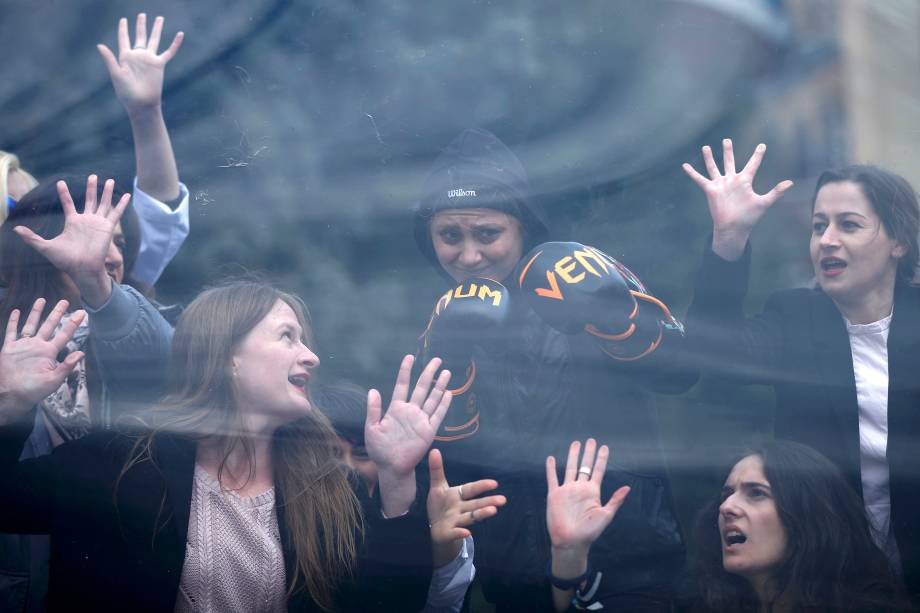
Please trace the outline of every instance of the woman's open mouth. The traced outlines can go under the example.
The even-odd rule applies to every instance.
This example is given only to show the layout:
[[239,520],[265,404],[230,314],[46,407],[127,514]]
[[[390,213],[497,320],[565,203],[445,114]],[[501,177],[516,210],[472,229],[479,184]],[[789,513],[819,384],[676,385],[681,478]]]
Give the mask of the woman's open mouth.
[[747,536],[741,531],[735,528],[732,528],[724,531],[722,536],[725,549],[731,549],[735,546],[743,544],[747,541]]
[[846,269],[847,265],[846,261],[835,257],[828,257],[820,259],[820,266],[823,277],[832,277],[840,275]]
[[290,383],[302,393],[306,394],[307,387],[309,378],[307,375],[293,375],[288,378]]

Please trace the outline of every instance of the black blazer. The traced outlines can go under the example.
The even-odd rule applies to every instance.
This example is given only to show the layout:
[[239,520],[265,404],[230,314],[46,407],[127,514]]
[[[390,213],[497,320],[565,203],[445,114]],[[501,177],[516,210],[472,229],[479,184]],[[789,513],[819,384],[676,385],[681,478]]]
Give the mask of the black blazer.
[[[748,320],[743,315],[743,304],[747,288],[751,248],[739,262],[727,262],[708,250],[697,279],[694,298],[687,316],[688,341],[703,368],[712,374],[744,382],[772,384],[776,394],[775,436],[808,444],[832,460],[842,471],[854,490],[862,495],[857,395],[851,350],[844,319],[833,301],[819,289],[795,289],[778,292],[769,298],[762,314]],[[888,459],[890,468],[891,518],[909,591],[915,598],[920,592],[920,536],[917,519],[920,515],[920,332],[920,288],[900,283],[896,288],[892,321],[888,341],[889,390],[888,407]]]
[[[49,610],[138,611],[173,612],[185,556],[195,457],[195,442],[172,435],[157,435],[154,450],[159,468],[147,461],[131,468],[114,488],[136,438],[111,432],[97,432],[58,448],[50,455],[21,462],[16,461],[27,427],[0,428],[0,476],[4,497],[0,510],[0,531],[51,534]],[[338,611],[419,611],[424,605],[431,574],[430,533],[423,513],[414,511],[397,519],[383,520],[379,506],[355,487],[364,508],[365,534],[355,577],[337,591]],[[285,560],[288,585],[293,577],[293,552],[282,512],[277,513]],[[299,590],[288,602],[289,611],[319,611],[305,590]],[[284,501],[277,499],[276,506],[281,509]]]

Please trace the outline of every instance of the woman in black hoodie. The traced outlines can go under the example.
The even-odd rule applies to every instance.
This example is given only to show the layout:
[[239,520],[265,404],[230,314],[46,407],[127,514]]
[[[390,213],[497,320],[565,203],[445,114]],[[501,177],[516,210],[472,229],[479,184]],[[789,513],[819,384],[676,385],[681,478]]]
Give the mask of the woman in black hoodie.
[[681,392],[695,382],[696,374],[671,359],[683,338],[682,327],[672,318],[654,323],[661,335],[656,350],[633,362],[611,359],[588,333],[563,334],[549,325],[529,306],[520,289],[522,255],[552,237],[550,230],[531,203],[528,177],[518,158],[496,137],[485,130],[469,129],[458,136],[435,162],[415,211],[415,237],[421,251],[452,287],[474,278],[486,278],[505,283],[509,303],[505,319],[488,329],[470,322],[467,338],[474,344],[475,378],[468,377],[469,388],[457,390],[454,405],[440,433],[438,446],[460,480],[495,477],[508,501],[503,515],[473,529],[477,545],[477,564],[486,597],[502,610],[536,610],[551,608],[548,568],[550,545],[545,526],[544,458],[561,453],[571,440],[585,439],[589,435],[604,437],[616,451],[604,480],[607,496],[623,484],[632,490],[615,523],[601,537],[592,551],[592,563],[597,572],[580,583],[595,588],[585,602],[601,601],[606,608],[619,606],[635,610],[666,609],[669,588],[684,559],[684,544],[674,511],[659,443],[651,390]]

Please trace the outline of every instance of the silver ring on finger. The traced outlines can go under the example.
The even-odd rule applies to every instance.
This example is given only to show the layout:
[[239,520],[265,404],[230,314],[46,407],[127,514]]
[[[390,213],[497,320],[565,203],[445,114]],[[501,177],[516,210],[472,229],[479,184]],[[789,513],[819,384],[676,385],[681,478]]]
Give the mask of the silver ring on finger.
[[463,492],[463,487],[461,484],[459,487],[458,485],[458,490],[459,496],[461,500],[465,500]]
[[592,469],[587,466],[583,466],[579,468],[578,473],[580,475],[585,475],[589,480],[592,474]]
[[35,333],[24,331],[20,334],[21,338],[29,338],[35,335],[33,334]]
[[476,521],[475,514],[475,510],[472,510],[468,513],[470,513],[470,516],[471,520],[475,522]]

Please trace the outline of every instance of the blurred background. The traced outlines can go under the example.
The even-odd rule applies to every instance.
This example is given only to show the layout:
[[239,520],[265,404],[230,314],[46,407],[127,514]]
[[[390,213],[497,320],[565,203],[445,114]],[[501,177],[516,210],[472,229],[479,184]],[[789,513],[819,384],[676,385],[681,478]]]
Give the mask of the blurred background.
[[[494,132],[519,154],[531,178],[537,200],[561,237],[596,245],[624,262],[678,313],[684,313],[710,224],[705,199],[679,168],[685,160],[701,168],[700,147],[732,136],[739,162],[761,141],[770,146],[755,187],[763,193],[786,177],[797,184],[755,230],[750,310],[758,310],[769,291],[812,282],[807,250],[812,190],[821,170],[853,161],[881,164],[920,184],[916,159],[920,112],[920,3],[910,0],[662,0],[568,3],[529,0],[440,2],[324,0],[177,1],[0,0],[0,37],[5,77],[0,83],[0,149],[13,151],[36,177],[63,170],[115,176],[129,186],[134,163],[129,125],[114,95],[94,44],[104,42],[114,49],[117,18],[143,11],[166,16],[165,42],[180,28],[187,38],[168,70],[164,106],[182,177],[192,195],[192,234],[157,288],[162,302],[188,302],[205,283],[246,270],[262,271],[305,298],[313,312],[325,376],[350,378],[366,386],[389,385],[400,356],[412,350],[444,283],[418,254],[411,233],[411,208],[432,159],[462,129],[478,125]],[[683,519],[718,489],[728,445],[770,431],[772,395],[756,388],[711,391],[703,381],[689,396],[659,399],[663,441]]]

